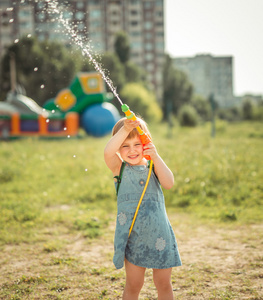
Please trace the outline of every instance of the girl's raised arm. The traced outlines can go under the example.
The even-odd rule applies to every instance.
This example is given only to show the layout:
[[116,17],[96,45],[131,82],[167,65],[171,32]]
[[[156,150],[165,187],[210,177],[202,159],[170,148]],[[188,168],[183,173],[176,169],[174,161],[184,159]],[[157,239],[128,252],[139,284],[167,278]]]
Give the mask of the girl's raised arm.
[[118,156],[118,152],[121,146],[132,130],[138,126],[139,126],[140,122],[136,120],[137,121],[127,120],[127,118],[124,122],[124,126],[122,126],[118,132],[114,135],[111,138],[105,147],[104,152],[104,158],[107,165],[114,175],[118,174],[122,161],[119,155]]

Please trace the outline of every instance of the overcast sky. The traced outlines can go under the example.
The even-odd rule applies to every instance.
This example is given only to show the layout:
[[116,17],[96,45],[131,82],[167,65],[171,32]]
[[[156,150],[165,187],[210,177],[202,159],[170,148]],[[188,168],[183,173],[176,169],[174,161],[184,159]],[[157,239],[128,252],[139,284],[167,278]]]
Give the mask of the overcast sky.
[[233,56],[233,89],[236,96],[246,93],[263,94],[263,0],[165,0],[165,21],[166,35],[165,40],[166,51],[171,57],[192,56],[202,53],[208,53],[215,56]]

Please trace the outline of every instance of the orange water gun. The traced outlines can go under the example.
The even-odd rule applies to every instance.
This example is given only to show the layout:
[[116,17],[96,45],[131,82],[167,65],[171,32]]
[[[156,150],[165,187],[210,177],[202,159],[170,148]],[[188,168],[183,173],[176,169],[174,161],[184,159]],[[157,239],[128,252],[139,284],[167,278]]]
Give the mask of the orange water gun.
[[[139,133],[141,141],[144,147],[144,145],[146,145],[151,142],[151,139],[148,134],[144,132],[141,128],[142,127],[137,126],[136,128]],[[127,119],[135,121],[137,119],[134,113],[130,110],[128,105],[124,104],[122,104],[121,108],[122,110],[125,114],[127,118]],[[144,156],[147,160],[151,160],[151,157],[148,155],[144,155]]]

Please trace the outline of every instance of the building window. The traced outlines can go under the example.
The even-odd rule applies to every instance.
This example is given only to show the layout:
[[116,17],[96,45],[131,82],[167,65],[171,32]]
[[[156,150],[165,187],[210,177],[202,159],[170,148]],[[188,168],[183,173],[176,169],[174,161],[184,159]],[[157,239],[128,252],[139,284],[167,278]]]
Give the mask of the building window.
[[64,11],[63,14],[63,18],[66,19],[72,19],[73,13],[68,11]]
[[163,0],[156,0],[155,3],[156,6],[163,6]]
[[132,37],[140,37],[141,35],[142,34],[138,31],[132,31],[131,34]]
[[155,34],[159,37],[163,37],[164,36],[164,32],[160,31],[162,32],[158,32]]
[[81,11],[77,11],[79,12],[76,12],[75,16],[77,20],[83,20],[84,18],[84,13]]
[[89,4],[95,5],[99,5],[100,4],[100,0],[89,0]]
[[41,21],[45,19],[45,13],[41,12],[40,11],[37,15],[38,20]]
[[76,5],[77,9],[82,9],[84,7],[84,3],[82,2],[77,2]]
[[37,3],[37,8],[42,9],[44,9],[45,5],[45,3],[44,2],[41,2]]
[[133,10],[130,11],[130,14],[133,16],[137,15],[140,13],[138,11],[133,9]]
[[147,71],[150,71],[148,72],[154,71],[155,67],[153,63],[148,63],[146,66]]
[[149,51],[153,49],[153,44],[151,43],[146,43],[145,45],[145,49]]
[[154,58],[152,53],[146,53],[145,55],[145,59],[148,61],[154,60],[152,59]]
[[151,32],[147,32],[145,35],[145,39],[150,40],[153,38],[153,34]]
[[142,43],[140,42],[134,42],[131,44],[131,48],[134,49],[141,49],[142,47]]
[[144,2],[144,7],[147,8],[151,8],[152,4],[152,2],[146,1],[148,2]]
[[157,23],[156,21],[156,26],[161,27],[163,27],[163,21],[158,21]]
[[153,25],[151,21],[147,21],[144,23],[144,27],[147,31],[148,30],[152,29]]
[[101,17],[101,11],[99,10],[93,10],[89,12],[90,16],[90,17],[94,18]]
[[85,27],[83,23],[79,23],[77,26],[78,30],[82,31],[82,29],[83,31]]
[[157,42],[156,44],[156,48],[159,49],[164,49],[164,43],[162,42]]
[[94,28],[92,29],[97,28],[101,26],[101,22],[99,20],[95,20],[90,23],[90,28]]
[[131,26],[137,26],[138,25],[138,21],[132,21],[130,22]]

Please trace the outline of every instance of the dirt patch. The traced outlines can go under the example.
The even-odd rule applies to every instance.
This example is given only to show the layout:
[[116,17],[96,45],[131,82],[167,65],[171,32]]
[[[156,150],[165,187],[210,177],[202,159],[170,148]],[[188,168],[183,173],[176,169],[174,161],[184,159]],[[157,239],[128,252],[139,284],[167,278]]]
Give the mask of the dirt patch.
[[[104,236],[96,240],[87,240],[81,235],[66,234],[50,236],[48,240],[32,245],[24,244],[3,246],[0,255],[0,299],[121,299],[122,292],[125,281],[124,270],[115,270],[112,262],[113,250],[114,224],[110,224]],[[184,216],[170,215],[177,238],[183,266],[173,270],[172,279],[175,299],[252,299],[256,300],[263,299],[263,224],[242,226],[231,225],[199,224]],[[145,282],[140,299],[157,299],[156,291],[152,281],[152,271],[147,269]]]

